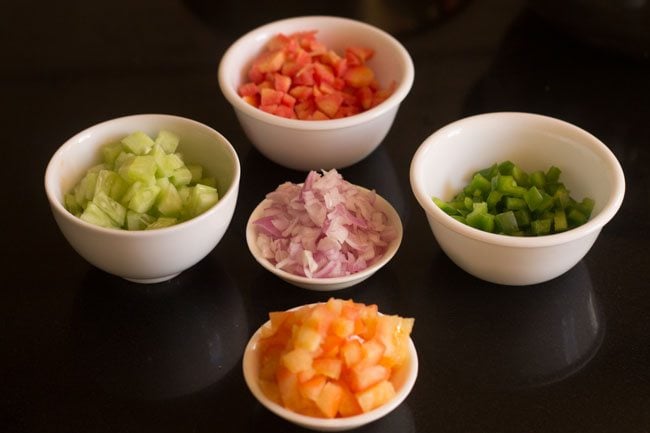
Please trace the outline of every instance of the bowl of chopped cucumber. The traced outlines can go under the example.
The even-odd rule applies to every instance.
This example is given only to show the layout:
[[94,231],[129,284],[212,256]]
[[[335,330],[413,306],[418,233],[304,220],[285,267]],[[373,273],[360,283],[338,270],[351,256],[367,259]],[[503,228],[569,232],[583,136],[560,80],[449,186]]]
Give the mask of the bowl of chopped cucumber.
[[52,156],[45,173],[45,190],[54,217],[62,233],[76,251],[91,264],[109,273],[140,283],[154,283],[168,280],[197,263],[213,250],[225,233],[233,216],[239,188],[240,164],[235,150],[225,137],[207,125],[182,117],[160,114],[144,114],[117,118],[92,126],[69,139]]
[[422,143],[412,158],[410,176],[412,191],[425,213],[437,243],[453,262],[472,275],[492,283],[508,285],[527,285],[541,283],[560,276],[579,262],[592,247],[602,229],[616,214],[622,203],[625,191],[624,173],[616,157],[606,145],[587,131],[561,120],[537,114],[514,112],[498,112],[473,116],[456,121],[436,131]]

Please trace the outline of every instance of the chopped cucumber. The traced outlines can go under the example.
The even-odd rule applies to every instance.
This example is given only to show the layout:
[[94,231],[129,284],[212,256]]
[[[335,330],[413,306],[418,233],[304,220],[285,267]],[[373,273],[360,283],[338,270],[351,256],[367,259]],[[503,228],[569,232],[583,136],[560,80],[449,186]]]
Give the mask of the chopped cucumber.
[[78,184],[64,195],[64,205],[69,212],[90,223],[104,227],[132,230],[147,230],[167,227],[194,217],[204,212],[219,201],[216,178],[206,175],[204,168],[197,164],[185,164],[178,150],[180,140],[178,136],[169,131],[163,130],[153,139],[143,132],[135,132],[119,141],[107,143],[101,150],[101,163],[90,168]]
[[448,202],[433,197],[434,203],[446,213],[461,222],[484,231],[517,236],[537,236],[562,232],[578,226],[588,221],[594,208],[594,200],[588,197],[579,202],[572,198],[565,186],[559,179],[562,170],[552,165],[546,172],[540,170],[528,173],[510,161],[504,161],[473,173],[470,183]]
[[143,155],[148,154],[154,144],[154,142],[148,135],[141,131],[137,131],[122,139],[121,142],[128,151],[136,155]]
[[175,153],[177,148],[179,144],[179,137],[171,132],[164,130],[160,130],[156,138],[155,143],[163,149],[167,154],[171,154]]

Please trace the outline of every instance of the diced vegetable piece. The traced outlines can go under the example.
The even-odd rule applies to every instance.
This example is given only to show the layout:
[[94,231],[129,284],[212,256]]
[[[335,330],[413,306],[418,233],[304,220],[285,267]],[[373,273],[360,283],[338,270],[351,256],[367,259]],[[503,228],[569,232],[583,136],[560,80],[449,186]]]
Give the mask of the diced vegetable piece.
[[547,171],[546,174],[546,178],[547,184],[550,183],[558,183],[561,172],[559,168],[555,166],[551,166]]
[[442,210],[446,213],[450,215],[458,215],[460,214],[457,208],[452,205],[445,202],[435,197],[434,196],[433,200],[436,204]]
[[541,193],[536,186],[532,186],[524,195],[524,199],[528,207],[531,211],[535,211],[539,208],[543,201],[543,197]]
[[495,218],[496,223],[502,233],[507,234],[511,234],[515,233],[519,231],[519,227],[514,213],[511,209],[510,211],[503,212],[496,215]]
[[161,130],[158,134],[155,140],[155,144],[159,146],[168,154],[172,154],[176,151],[180,141],[179,137],[175,134],[169,131]]
[[546,176],[544,172],[542,171],[534,171],[536,172],[532,172],[529,176],[529,180],[531,184],[539,189],[544,190],[544,189],[546,185]]
[[555,232],[559,232],[564,231],[568,229],[568,224],[567,220],[566,215],[563,209],[556,209],[554,214],[553,223],[553,227]]
[[551,230],[551,225],[552,219],[539,219],[531,222],[531,230],[533,234],[538,236],[543,235],[549,234]]
[[123,179],[130,183],[140,181],[146,184],[151,184],[155,182],[155,176],[157,165],[154,157],[150,155],[139,155],[124,162],[124,164],[120,167],[118,172]]
[[122,143],[118,142],[108,144],[102,148],[102,159],[106,164],[113,165],[115,161],[118,156],[122,151],[123,147],[122,148]]
[[96,205],[113,220],[114,225],[118,227],[124,225],[126,214],[126,208],[118,202],[114,200],[110,197],[103,191],[99,191],[93,198],[93,203]]
[[166,185],[162,186],[157,199],[157,209],[163,216],[170,217],[177,217],[181,215],[183,208],[183,201],[175,186],[171,182],[167,182]]
[[120,140],[127,150],[136,155],[144,155],[148,153],[154,144],[154,142],[148,135],[141,131],[137,131]]
[[128,203],[128,208],[134,211],[139,213],[143,213],[147,212],[151,209],[157,198],[158,193],[160,192],[160,188],[156,185],[150,185],[146,186],[143,186],[137,190],[133,196]]
[[188,185],[192,182],[192,174],[190,170],[186,166],[182,166],[182,167],[175,169],[169,178],[172,183],[177,187]]
[[357,400],[363,412],[366,412],[376,408],[384,404],[394,397],[396,393],[394,388],[391,382],[387,380],[383,380],[372,387],[356,394]]
[[85,221],[95,225],[109,228],[113,228],[117,227],[112,219],[93,202],[89,202],[87,206],[81,215],[80,218]]
[[192,189],[188,201],[187,210],[192,218],[193,217],[205,212],[219,201],[219,196],[216,189],[202,184],[197,184]]
[[157,219],[149,214],[135,212],[131,210],[127,210],[126,219],[126,228],[129,230],[144,230]]

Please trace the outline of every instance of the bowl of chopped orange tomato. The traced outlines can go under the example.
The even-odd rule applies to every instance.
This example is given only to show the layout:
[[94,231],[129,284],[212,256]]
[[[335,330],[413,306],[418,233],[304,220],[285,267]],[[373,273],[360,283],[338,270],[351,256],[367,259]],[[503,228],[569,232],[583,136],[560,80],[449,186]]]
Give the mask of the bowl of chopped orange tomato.
[[378,147],[391,128],[400,104],[410,91],[415,76],[411,57],[399,41],[379,28],[351,19],[327,16],[304,16],[276,21],[253,30],[239,38],[224,54],[219,65],[219,85],[224,96],[232,106],[245,133],[256,148],[269,159],[286,167],[304,171],[347,167],[363,159]]
[[415,319],[380,313],[376,304],[367,305],[349,300],[330,298],[327,302],[300,306],[287,311],[270,312],[268,320],[251,338],[245,350],[243,361],[244,378],[249,388],[258,401],[273,413],[302,427],[323,431],[340,431],[356,428],[383,417],[401,404],[409,394],[416,380],[418,368],[417,352],[410,336]]

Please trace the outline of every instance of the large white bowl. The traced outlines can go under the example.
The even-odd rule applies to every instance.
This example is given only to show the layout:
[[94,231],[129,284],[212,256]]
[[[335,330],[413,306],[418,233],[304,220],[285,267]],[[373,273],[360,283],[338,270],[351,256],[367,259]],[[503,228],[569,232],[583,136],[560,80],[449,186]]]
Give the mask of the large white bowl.
[[267,322],[255,332],[249,341],[245,349],[242,362],[243,373],[246,384],[256,399],[270,411],[286,420],[305,428],[321,431],[342,431],[354,429],[377,420],[391,412],[403,402],[412,390],[418,375],[418,357],[413,340],[409,338],[409,354],[407,362],[402,366],[394,371],[391,379],[396,391],[395,397],[385,404],[373,410],[359,415],[341,418],[326,419],[299,414],[283,407],[267,397],[259,386],[260,355],[259,342],[263,328],[271,323]]
[[262,216],[264,210],[271,202],[267,199],[263,200],[253,211],[247,223],[246,238],[249,249],[256,261],[269,271],[285,281],[298,287],[316,291],[332,291],[347,288],[360,283],[370,277],[391,260],[399,248],[403,235],[403,227],[398,213],[390,203],[377,194],[376,199],[376,206],[385,213],[388,219],[388,224],[396,228],[396,237],[391,241],[382,257],[370,266],[363,270],[347,276],[324,278],[312,278],[296,275],[278,268],[263,256],[256,242],[257,230],[254,222]]
[[[604,225],[614,217],[624,198],[625,181],[622,169],[614,154],[597,138],[576,126],[554,118],[528,113],[505,112],[478,115],[454,122],[440,129],[425,140],[414,155],[410,169],[410,182],[415,197],[424,210],[434,235],[441,248],[456,264],[474,276],[494,283],[510,285],[524,285],[544,282],[563,274],[579,262],[592,246]],[[432,196],[448,201],[468,183],[473,172],[505,160],[510,160],[527,171],[546,170],[553,164],[562,170],[561,178],[575,199],[590,197],[596,201],[591,220],[581,226],[562,233],[536,237],[516,237],[484,232],[461,223],[450,217],[433,203]]]
[[[219,85],[224,96],[233,107],[245,133],[259,151],[274,162],[289,168],[305,171],[346,167],[360,161],[372,152],[382,141],[391,127],[400,104],[412,87],[414,76],[413,63],[406,49],[391,35],[371,25],[345,18],[325,16],[304,16],[276,21],[253,30],[239,38],[224,54],[219,65]],[[267,113],[248,104],[237,93],[238,86],[247,80],[246,75],[252,61],[262,50],[266,42],[278,33],[290,34],[295,31],[318,30],[317,39],[341,54],[346,46],[354,45],[370,47],[376,51],[369,63],[382,87],[386,87],[394,80],[398,86],[388,99],[372,109],[347,118],[319,121],[288,119]]]
[[[132,281],[144,283],[153,283],[167,280],[194,265],[208,254],[222,238],[233,216],[239,188],[240,174],[240,165],[236,152],[226,138],[210,127],[192,120],[170,115],[146,114],[118,118],[95,125],[79,133],[64,143],[51,158],[45,173],[45,190],[55,219],[60,229],[73,248],[90,263],[105,271]],[[171,227],[148,231],[130,231],[104,228],[87,223],[66,210],[63,205],[64,194],[72,189],[90,167],[100,161],[100,148],[107,143],[117,140],[135,131],[142,131],[154,137],[162,128],[175,133],[181,138],[179,150],[188,162],[201,164],[208,174],[216,178],[220,199],[217,204],[199,216]]]

